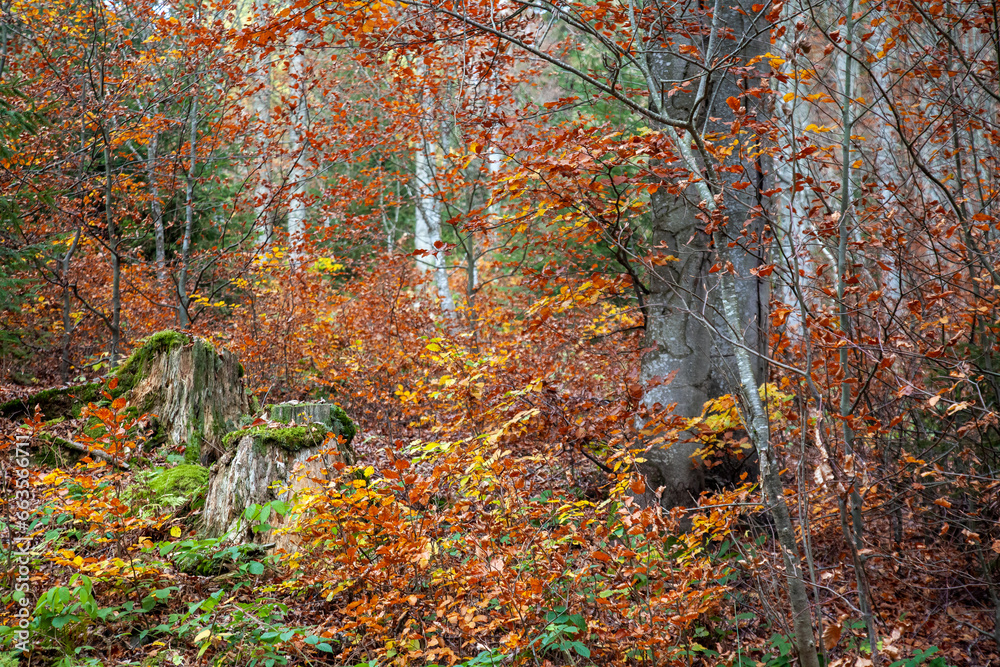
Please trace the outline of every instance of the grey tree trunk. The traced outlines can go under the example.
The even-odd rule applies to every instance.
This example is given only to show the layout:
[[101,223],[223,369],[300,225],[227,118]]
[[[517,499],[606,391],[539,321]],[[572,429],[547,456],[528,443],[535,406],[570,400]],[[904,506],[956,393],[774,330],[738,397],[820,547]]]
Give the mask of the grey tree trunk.
[[189,326],[190,322],[189,311],[189,297],[187,290],[188,267],[193,231],[195,173],[197,152],[198,97],[198,89],[196,85],[193,91],[189,122],[189,166],[186,178],[185,221],[184,233],[182,241],[180,264],[177,287],[178,304],[177,309],[179,327],[183,329]]
[[[765,288],[749,271],[762,259],[740,244],[741,231],[754,232],[749,202],[742,201],[734,194],[733,181],[751,178],[759,191],[764,171],[759,164],[734,178],[731,172],[716,172],[703,143],[706,132],[726,129],[713,123],[733,122],[746,112],[751,97],[742,92],[751,85],[739,86],[724,70],[713,72],[716,78],[687,70],[693,65],[669,54],[652,54],[648,78],[665,82],[699,81],[697,92],[691,98],[682,93],[661,100],[673,99],[672,117],[692,118],[692,123],[682,134],[675,126],[666,129],[686,169],[694,176],[703,177],[692,184],[701,207],[715,226],[711,236],[714,258],[719,268],[714,284],[701,280],[696,286],[705,285],[704,316],[696,318],[714,333],[714,344],[706,359],[714,365],[708,381],[731,387],[738,398],[742,420],[759,459],[765,504],[773,519],[784,560],[795,644],[800,662],[804,667],[820,667],[797,541],[780,476],[780,465],[770,443],[769,418],[758,389],[766,371],[763,362]],[[768,44],[759,37],[750,12],[717,1],[712,15],[705,63],[717,62],[715,50],[721,36],[734,36],[740,62],[764,52]],[[670,334],[680,328],[669,326],[678,310],[651,311],[650,317],[666,319],[657,330]],[[685,286],[700,279],[685,275],[686,283],[676,290],[663,280],[658,289],[697,297]],[[695,253],[708,250],[695,229],[684,252]],[[682,241],[677,232],[684,228],[657,222],[657,233],[674,232],[674,242]],[[690,400],[704,385],[691,386],[685,394],[682,384],[675,395]],[[683,370],[677,360],[667,357],[666,369],[672,360],[677,371]],[[672,470],[663,467],[657,471],[667,477]],[[691,108],[695,103],[706,103],[704,110]],[[738,115],[733,113],[732,102],[743,111]],[[691,353],[680,358],[681,363],[689,361]],[[706,161],[701,166],[696,156]]]
[[113,186],[111,172],[111,154],[109,138],[105,132],[105,139],[104,154],[106,178],[105,189],[105,215],[109,240],[109,247],[112,264],[112,311],[110,325],[112,335],[109,356],[109,361],[112,366],[116,364],[120,353],[121,343],[121,292],[120,288],[121,274],[121,259],[119,255],[119,241],[112,209],[112,196]]
[[150,191],[151,211],[154,230],[155,256],[157,279],[161,287],[165,284],[167,279],[165,253],[165,235],[162,204],[159,198],[159,187],[156,169],[159,133],[155,132],[151,138],[149,144],[146,165]]
[[60,376],[63,383],[68,384],[69,380],[70,358],[70,344],[75,326],[73,320],[71,310],[72,300],[70,280],[70,267],[72,258],[78,246],[82,231],[82,227],[77,227],[69,248],[60,261],[61,267],[61,278],[63,293],[62,315],[63,325],[62,346],[60,366]]
[[[750,208],[759,203],[753,196],[759,186],[753,163],[749,172],[736,176],[733,181],[751,178],[753,187],[740,191],[727,187],[723,202],[729,222],[723,231],[724,246],[713,248],[712,240],[705,232],[705,221],[697,218],[700,195],[696,186],[676,196],[662,186],[651,197],[653,212],[653,245],[679,259],[657,269],[651,277],[647,318],[646,347],[652,349],[642,358],[642,378],[646,387],[645,404],[675,405],[674,414],[686,417],[700,416],[705,402],[729,391],[739,379],[731,336],[716,334],[726,330],[719,295],[718,274],[710,273],[714,264],[732,263],[738,277],[734,281],[744,342],[754,352],[767,340],[761,329],[768,298],[768,284],[749,272],[761,263],[758,250],[746,248],[740,237],[744,225],[750,218]],[[659,88],[653,98],[663,112],[674,118],[693,118],[697,132],[730,132],[727,124],[736,119],[726,100],[730,97],[744,99],[737,79],[722,67],[705,73],[705,67],[666,50],[648,53],[647,64],[651,83]],[[700,443],[688,441],[647,451],[644,469],[650,491],[664,487],[661,503],[670,506],[687,504],[704,488],[703,462],[691,459]],[[766,50],[766,39],[756,38],[751,21],[723,3],[716,3],[717,23],[731,29],[734,39],[722,40],[713,33],[706,59],[710,64],[738,48],[741,62]],[[763,356],[753,354],[751,369],[757,385],[765,379]],[[697,89],[666,95],[675,84],[685,81],[701,81]],[[759,231],[761,224],[752,220],[750,231]],[[657,386],[654,378],[673,379]],[[730,239],[737,242],[734,248],[727,247]]]

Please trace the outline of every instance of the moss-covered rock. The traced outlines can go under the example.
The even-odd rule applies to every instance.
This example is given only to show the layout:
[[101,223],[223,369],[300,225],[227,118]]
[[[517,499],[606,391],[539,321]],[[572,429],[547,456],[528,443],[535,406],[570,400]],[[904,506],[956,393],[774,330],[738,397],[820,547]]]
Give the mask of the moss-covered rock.
[[44,415],[49,419],[57,417],[79,417],[82,409],[88,402],[96,402],[101,396],[101,383],[90,383],[63,388],[48,389],[21,399],[16,399],[0,404],[0,416],[11,419],[32,414],[37,404]]
[[306,448],[317,447],[323,443],[328,432],[327,428],[320,424],[308,424],[301,426],[296,426],[285,428],[270,428],[266,426],[261,426],[244,429],[224,435],[223,442],[225,449],[234,448],[245,436],[252,436],[258,448],[278,447],[287,452],[294,453]]

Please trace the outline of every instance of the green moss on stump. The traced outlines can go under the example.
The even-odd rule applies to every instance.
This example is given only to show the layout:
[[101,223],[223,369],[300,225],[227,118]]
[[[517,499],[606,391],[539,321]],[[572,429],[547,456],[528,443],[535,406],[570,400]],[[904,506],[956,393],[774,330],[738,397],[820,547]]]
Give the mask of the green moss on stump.
[[135,349],[124,363],[116,372],[119,383],[118,392],[126,392],[135,388],[148,368],[150,361],[156,356],[187,344],[191,342],[191,338],[185,334],[171,330],[165,330],[156,333],[144,339],[140,346]]
[[306,448],[319,446],[324,442],[327,432],[327,428],[319,424],[308,424],[308,425],[283,428],[270,428],[263,426],[244,429],[227,434],[223,439],[223,445],[227,449],[237,446],[240,440],[247,435],[255,438],[255,445],[262,447],[276,446],[289,452],[294,453]]
[[33,414],[35,406],[38,405],[45,416],[49,418],[61,416],[68,416],[79,417],[82,407],[88,403],[97,401],[100,397],[101,383],[91,383],[70,387],[45,390],[21,399],[16,399],[0,404],[0,416],[11,419],[24,415]]
[[355,424],[341,407],[331,403],[287,403],[283,404],[274,404],[267,407],[271,419],[286,423],[305,423],[309,422],[322,424],[329,430],[345,438],[345,443],[349,445],[355,436],[357,431]]
[[343,436],[347,444],[350,444],[357,432],[357,428],[353,421],[340,406],[334,405],[332,408],[332,412],[340,423],[341,427],[340,435]]
[[122,496],[123,502],[131,508],[133,513],[140,516],[153,516],[163,512],[175,513],[183,510],[194,511],[203,507],[209,479],[209,469],[198,465],[182,464],[171,468],[158,468],[138,472],[134,483],[125,489]]
[[209,478],[209,470],[199,465],[189,464],[181,464],[175,467],[167,469],[150,476],[146,483],[150,489],[159,496],[191,496],[197,493],[207,485]]

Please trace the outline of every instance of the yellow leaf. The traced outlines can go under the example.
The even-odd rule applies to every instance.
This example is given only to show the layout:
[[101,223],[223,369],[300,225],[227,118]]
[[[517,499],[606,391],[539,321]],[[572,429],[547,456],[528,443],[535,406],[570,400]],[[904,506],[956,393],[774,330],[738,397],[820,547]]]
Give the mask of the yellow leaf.
[[783,101],[788,102],[792,101],[796,97],[795,93],[791,92],[787,92],[783,97]]
[[181,536],[181,531],[180,527],[176,526],[175,526],[170,529],[170,536],[176,538]]

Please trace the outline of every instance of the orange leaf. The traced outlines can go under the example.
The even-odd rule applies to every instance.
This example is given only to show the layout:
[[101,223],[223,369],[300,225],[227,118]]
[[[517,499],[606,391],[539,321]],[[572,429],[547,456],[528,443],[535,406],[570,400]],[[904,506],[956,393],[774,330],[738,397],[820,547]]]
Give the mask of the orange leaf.
[[734,112],[738,112],[741,105],[739,99],[735,97],[729,96],[726,101],[729,106]]
[[789,308],[779,307],[771,312],[772,326],[779,327],[783,325],[791,311]]
[[835,624],[831,624],[824,629],[823,636],[823,642],[826,649],[828,651],[832,650],[837,644],[842,634],[842,626]]
[[646,489],[645,480],[641,477],[636,477],[631,484],[631,489],[636,495],[640,495],[645,493]]
[[125,407],[127,403],[127,401],[124,397],[120,397],[115,399],[112,403],[112,410],[119,411]]
[[111,390],[115,390],[117,388],[118,382],[118,378],[116,377],[110,380],[108,384],[108,388]]

